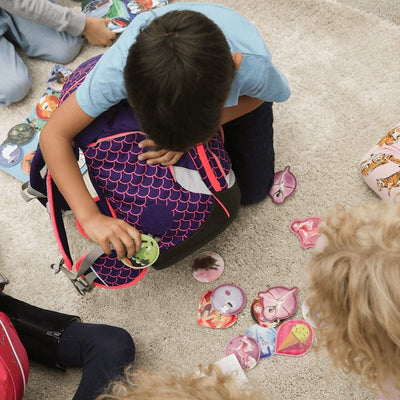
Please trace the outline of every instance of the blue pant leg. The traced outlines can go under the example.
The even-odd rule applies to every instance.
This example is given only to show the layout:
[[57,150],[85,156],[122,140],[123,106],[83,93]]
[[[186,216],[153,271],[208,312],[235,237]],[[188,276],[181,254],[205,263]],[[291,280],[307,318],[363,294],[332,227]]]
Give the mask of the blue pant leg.
[[23,99],[27,94],[31,86],[31,80],[26,65],[16,51],[13,44],[5,37],[8,30],[8,26],[11,19],[7,13],[0,9],[0,93],[0,105],[5,105],[5,106]]
[[79,322],[73,322],[67,326],[62,335],[57,354],[57,358],[60,364],[65,367],[81,367],[83,368],[81,381],[73,400],[91,400],[96,398],[108,384],[109,382],[123,374],[125,366],[133,362],[135,355],[135,348],[133,340],[129,333],[124,329],[112,326],[99,324],[91,324]]
[[79,53],[82,46],[82,38],[73,36],[65,32],[59,32],[53,28],[38,24],[20,17],[14,15],[10,15],[12,22],[7,33],[7,38],[12,42],[19,45],[25,54],[28,56],[65,64],[71,62]]
[[265,199],[269,192],[272,186],[275,172],[274,167],[273,122],[273,116],[272,103],[265,102],[255,110],[239,118],[229,122],[223,125],[225,136],[225,145],[232,162],[232,167],[239,185],[241,192],[241,200],[242,204],[251,204],[259,202]]

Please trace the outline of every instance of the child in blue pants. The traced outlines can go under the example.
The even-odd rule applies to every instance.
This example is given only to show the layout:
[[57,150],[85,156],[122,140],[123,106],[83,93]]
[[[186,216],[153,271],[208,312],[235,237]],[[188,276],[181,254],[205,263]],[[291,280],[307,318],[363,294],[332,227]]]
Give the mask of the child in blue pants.
[[31,79],[27,67],[14,46],[19,46],[25,55],[59,63],[67,63],[73,60],[78,54],[82,45],[82,34],[86,37],[91,44],[110,45],[116,35],[107,28],[107,23],[106,19],[88,17],[84,14],[72,12],[69,8],[58,5],[52,0],[0,0],[0,105],[8,105],[23,99],[31,87]]

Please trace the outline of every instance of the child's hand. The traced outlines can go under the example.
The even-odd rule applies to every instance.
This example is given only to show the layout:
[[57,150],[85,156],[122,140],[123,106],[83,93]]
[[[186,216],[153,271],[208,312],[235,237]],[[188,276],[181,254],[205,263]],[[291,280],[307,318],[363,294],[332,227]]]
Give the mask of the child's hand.
[[[181,152],[178,152],[162,149],[157,151],[151,150],[146,152],[139,155],[138,158],[141,161],[145,161],[151,165],[158,163],[164,166],[174,165],[181,157],[185,153]],[[146,139],[139,143],[139,147],[142,148],[151,147],[155,147],[156,145],[154,141],[150,139]]]
[[82,33],[92,45],[99,45],[104,47],[112,45],[113,41],[116,37],[116,34],[110,30],[107,26],[111,20],[108,18],[104,18],[86,17],[86,25]]
[[101,246],[105,254],[109,255],[111,252],[110,244],[112,244],[117,254],[118,259],[120,260],[126,257],[131,258],[141,249],[141,238],[138,230],[121,219],[110,218],[100,213],[95,216],[88,219],[85,223],[81,223],[83,229],[87,236]]

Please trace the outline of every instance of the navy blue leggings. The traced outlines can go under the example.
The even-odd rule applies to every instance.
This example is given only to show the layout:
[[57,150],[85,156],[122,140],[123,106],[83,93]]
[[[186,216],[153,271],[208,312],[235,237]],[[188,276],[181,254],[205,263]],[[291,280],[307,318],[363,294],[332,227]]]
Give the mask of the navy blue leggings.
[[273,118],[272,103],[265,102],[255,110],[239,118],[222,125],[225,135],[225,145],[232,162],[232,167],[236,177],[241,193],[241,204],[251,204],[259,202],[266,198],[272,186],[274,177],[274,157],[273,134]]
[[135,355],[135,349],[133,340],[129,333],[125,330],[121,328],[107,325],[82,323],[83,322],[72,322],[65,329],[62,335],[57,351],[57,359],[60,365],[66,367],[82,367],[82,378],[73,400],[94,400],[113,379],[123,374],[125,366],[133,362]]

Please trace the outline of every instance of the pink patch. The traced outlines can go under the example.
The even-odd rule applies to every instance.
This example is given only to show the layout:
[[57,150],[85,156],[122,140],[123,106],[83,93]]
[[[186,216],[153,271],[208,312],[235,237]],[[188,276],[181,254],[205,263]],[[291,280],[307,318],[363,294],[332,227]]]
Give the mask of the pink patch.
[[290,226],[290,230],[298,236],[300,241],[300,245],[304,248],[314,247],[317,240],[320,236],[318,232],[318,226],[322,218],[318,217],[312,217],[302,220],[294,220]]
[[265,292],[258,293],[258,297],[262,298],[262,314],[265,319],[270,322],[274,321],[277,319],[281,320],[289,317],[294,314],[297,308],[297,300],[296,293],[298,292],[298,288],[296,287],[289,288],[281,286],[271,288]]
[[231,354],[235,354],[240,364],[244,370],[248,370],[255,367],[258,362],[260,358],[260,348],[256,340],[249,336],[245,335],[240,335],[231,339],[228,343],[225,350],[225,355],[228,356]]
[[288,197],[293,194],[297,186],[297,181],[294,175],[290,171],[290,166],[286,166],[283,171],[277,172],[274,177],[274,182],[269,194],[273,202],[277,204],[283,204]]
[[313,329],[309,323],[303,320],[287,320],[279,328],[277,334],[275,348],[275,353],[277,354],[293,356],[299,356],[305,354],[310,350],[314,336]]

